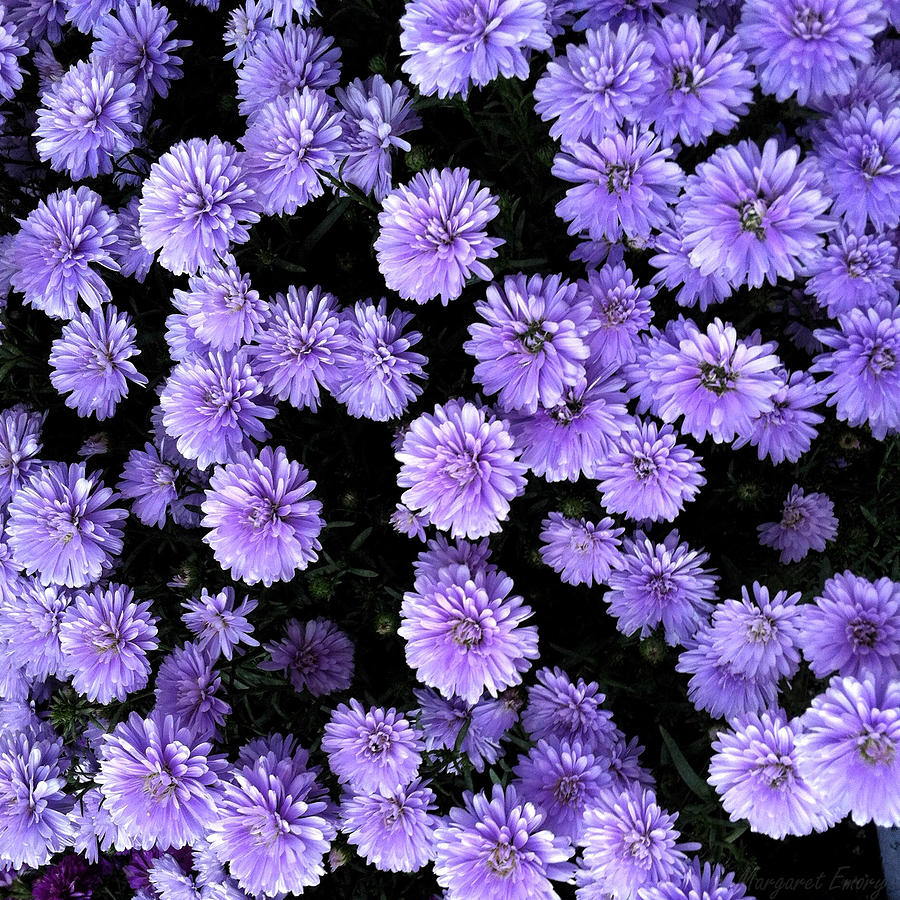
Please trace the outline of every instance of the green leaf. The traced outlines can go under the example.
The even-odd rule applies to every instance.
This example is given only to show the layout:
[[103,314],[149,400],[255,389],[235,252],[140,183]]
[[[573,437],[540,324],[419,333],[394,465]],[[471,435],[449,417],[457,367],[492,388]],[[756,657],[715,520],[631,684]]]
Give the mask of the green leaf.
[[378,577],[378,572],[368,569],[349,568],[345,571],[350,574],[365,578],[374,578]]
[[363,544],[373,531],[371,526],[363,530],[352,542],[349,549],[353,551],[357,550]]
[[696,773],[671,736],[664,727],[660,725],[659,730],[665,746],[672,758],[675,768],[684,782],[695,795],[702,800],[710,799],[711,791],[706,782]]

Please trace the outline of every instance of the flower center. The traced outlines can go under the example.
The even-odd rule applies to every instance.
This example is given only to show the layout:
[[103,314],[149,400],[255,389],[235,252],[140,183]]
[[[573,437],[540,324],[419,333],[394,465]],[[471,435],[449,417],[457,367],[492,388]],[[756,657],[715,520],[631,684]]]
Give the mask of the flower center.
[[767,209],[763,200],[756,198],[756,199],[743,201],[738,207],[740,226],[743,231],[753,233],[760,240],[764,240],[766,231],[764,223],[764,219]]
[[759,613],[755,617],[749,624],[747,628],[747,637],[750,642],[761,643],[767,643],[772,639],[777,630],[774,624],[765,614]]
[[384,724],[379,724],[367,737],[365,743],[365,752],[368,757],[381,755],[385,753],[390,749],[392,742],[392,737],[391,732]]
[[846,631],[848,639],[856,651],[862,648],[872,649],[876,644],[878,639],[878,625],[870,620],[865,618],[860,617],[848,623]]
[[487,865],[490,870],[501,877],[508,877],[516,869],[516,849],[506,839],[497,844],[490,854],[487,861]]
[[658,467],[653,457],[640,452],[634,454],[632,465],[635,475],[639,482],[645,482],[652,478],[656,474]]
[[764,783],[773,788],[780,788],[792,779],[794,768],[790,757],[777,757],[771,755],[766,759],[760,762],[756,768],[756,773]]
[[791,29],[794,36],[806,41],[821,39],[830,29],[826,27],[822,12],[808,7],[802,7],[796,10],[791,20]]
[[584,786],[582,781],[577,775],[571,775],[560,778],[554,789],[554,796],[560,802],[566,804],[571,804],[580,800],[584,794]]
[[804,520],[805,516],[801,507],[792,504],[786,506],[783,511],[782,519],[780,523],[782,527],[793,529]]
[[868,368],[875,374],[880,374],[885,371],[890,371],[894,369],[897,361],[896,353],[892,348],[885,346],[880,342],[876,342],[868,354]]
[[526,332],[520,336],[520,343],[526,351],[533,354],[537,354],[541,349],[546,341],[550,339],[551,335],[543,329],[543,322],[529,322]]
[[723,365],[704,362],[700,364],[700,383],[703,387],[719,396],[723,395],[734,389],[736,377],[733,371]]
[[470,456],[462,456],[452,461],[446,466],[444,472],[461,486],[466,486],[473,482],[479,475],[479,465],[477,459]]
[[694,72],[693,67],[686,62],[679,62],[673,67],[672,76],[672,87],[677,90],[683,93],[691,93],[694,89]]
[[607,171],[606,178],[606,185],[608,193],[613,194],[619,194],[629,189],[631,185],[635,173],[633,167],[629,165],[621,163],[617,163],[610,166]]
[[860,757],[867,763],[871,765],[889,765],[893,762],[896,751],[896,747],[889,737],[881,731],[882,725],[877,731],[870,726],[866,726],[864,731],[857,737],[857,746]]
[[481,624],[476,620],[470,617],[459,620],[453,625],[452,632],[453,641],[457,644],[467,648],[471,648],[477,645],[482,641],[483,635],[483,630]]

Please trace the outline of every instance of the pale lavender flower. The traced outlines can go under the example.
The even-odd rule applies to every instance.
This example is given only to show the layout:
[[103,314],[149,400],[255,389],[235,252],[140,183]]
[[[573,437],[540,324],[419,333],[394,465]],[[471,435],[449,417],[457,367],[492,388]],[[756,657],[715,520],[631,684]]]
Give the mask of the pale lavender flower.
[[248,56],[253,55],[259,44],[273,29],[270,15],[272,7],[272,0],[246,0],[243,6],[239,6],[231,12],[223,38],[225,44],[232,49],[225,55],[224,60],[232,62],[235,68],[239,68]]
[[38,464],[37,457],[42,448],[41,430],[45,415],[30,410],[21,404],[0,411],[0,506],[5,506],[16,492],[24,480]]
[[272,658],[259,663],[259,668],[266,671],[277,671],[286,673],[294,689],[299,692],[306,690],[315,697],[347,689],[351,685],[354,669],[354,647],[347,635],[328,619],[318,618],[306,622],[290,619],[285,626],[285,636],[281,641],[264,644],[263,648]]
[[658,270],[651,280],[655,285],[662,285],[672,292],[677,289],[675,301],[682,307],[698,306],[704,312],[708,307],[722,302],[732,294],[732,286],[720,271],[707,267],[706,274],[701,274],[700,267],[692,262],[690,252],[683,242],[680,221],[678,227],[672,230],[664,228],[655,240],[654,247],[656,254],[650,258],[650,264]]
[[711,866],[708,862],[703,864],[695,857],[681,876],[673,880],[661,881],[640,891],[641,900],[694,900],[699,897],[705,900],[754,900],[746,896],[746,887],[743,883],[735,882],[733,873],[725,873],[721,865]]
[[194,636],[197,647],[205,653],[212,663],[221,656],[228,660],[232,660],[232,652],[241,644],[251,647],[259,646],[258,641],[252,636],[253,626],[248,622],[247,615],[257,607],[257,601],[247,596],[236,606],[235,590],[229,586],[212,595],[203,587],[200,596],[189,600],[181,605],[187,611],[180,617]]
[[577,520],[564,517],[560,512],[552,512],[542,521],[540,537],[542,544],[540,551],[541,559],[558,573],[563,582],[572,585],[586,584],[589,588],[595,583],[599,585],[606,583],[612,569],[619,566],[620,553],[618,549],[621,544],[619,538],[624,532],[624,528],[615,528],[612,518],[604,518],[595,524],[584,519]]
[[19,57],[26,55],[28,51],[24,44],[23,36],[17,29],[14,22],[10,20],[4,5],[0,10],[0,97],[10,101],[23,83],[23,77],[19,61]]
[[411,510],[402,503],[398,503],[390,518],[391,525],[397,533],[416,538],[424,542],[426,538],[425,528],[429,523],[428,517],[423,514]]
[[781,521],[763,523],[757,527],[760,544],[780,551],[780,563],[785,564],[801,560],[812,550],[823,551],[827,542],[834,540],[839,522],[833,514],[833,504],[826,494],[813,492],[807,494],[795,483],[789,492],[784,504]]
[[9,591],[4,599],[0,621],[0,638],[7,643],[3,651],[10,666],[20,668],[27,677],[43,680],[52,675],[63,675],[66,665],[60,641],[60,631],[65,613],[72,601],[71,594],[55,586],[43,586],[37,578],[22,578],[17,583],[15,592]]

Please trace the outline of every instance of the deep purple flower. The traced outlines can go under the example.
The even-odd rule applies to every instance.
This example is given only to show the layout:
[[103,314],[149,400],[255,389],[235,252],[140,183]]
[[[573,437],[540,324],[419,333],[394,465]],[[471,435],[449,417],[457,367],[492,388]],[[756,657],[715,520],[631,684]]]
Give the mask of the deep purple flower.
[[460,295],[467,279],[473,274],[483,279],[491,279],[491,271],[482,260],[497,257],[496,249],[504,240],[488,237],[483,229],[499,212],[494,196],[476,180],[471,182],[466,168],[420,171],[410,182],[395,189],[384,198],[379,218],[380,233],[375,243],[379,268],[387,286],[405,298],[421,304],[439,296],[444,306]]
[[204,515],[201,525],[210,529],[203,541],[212,547],[216,560],[235,577],[251,585],[261,581],[266,587],[279,580],[290,580],[298,569],[304,569],[317,558],[321,545],[317,539],[325,523],[319,515],[322,507],[318,500],[305,499],[316,487],[304,467],[288,458],[284,449],[264,447],[257,458],[240,452],[233,462],[215,469],[201,507]]
[[11,21],[4,8],[0,14],[0,97],[10,101],[23,83],[23,77],[18,58],[26,54],[28,50],[24,45],[23,34],[17,30],[15,23]]
[[290,619],[285,626],[285,636],[281,641],[264,644],[263,648],[272,658],[259,663],[259,668],[268,671],[278,671],[286,673],[294,689],[299,692],[306,690],[315,697],[346,689],[351,685],[354,669],[354,647],[347,635],[328,619],[318,618],[306,622]]
[[30,47],[37,47],[44,39],[55,44],[62,39],[62,30],[66,17],[66,6],[58,0],[21,0],[9,6],[10,20],[15,24],[20,34],[27,36],[26,41]]
[[446,900],[515,900],[526,897],[530,900],[554,900],[557,896],[550,879],[566,880],[571,874],[571,866],[566,862],[574,853],[568,838],[555,835],[544,828],[544,815],[538,812],[532,803],[520,800],[514,787],[494,785],[489,796],[482,792],[474,795],[467,790],[463,795],[463,807],[454,807],[437,830],[435,837],[436,856],[434,871],[438,882],[445,890]]
[[518,455],[505,422],[484,409],[456,398],[436,407],[433,414],[424,413],[412,422],[396,458],[402,463],[397,482],[400,487],[407,488],[401,499],[411,509],[423,511],[437,528],[450,531],[453,537],[477,538],[501,530],[501,523],[508,517],[510,501],[525,490],[524,465],[516,460]]
[[400,22],[400,43],[405,59],[401,68],[424,96],[437,93],[440,98],[457,93],[467,98],[471,85],[482,86],[499,77],[525,79],[529,71],[529,50],[547,50],[552,46],[545,21],[546,5],[542,0],[409,0]]
[[809,159],[798,165],[799,151],[795,146],[780,152],[777,138],[767,140],[761,152],[755,143],[746,141],[720,148],[689,177],[678,205],[683,242],[691,263],[703,277],[717,271],[735,287],[744,284],[758,288],[765,280],[773,285],[779,276],[791,280],[815,258],[823,244],[820,234],[833,228],[833,221],[822,216],[831,201],[821,190],[823,174]]
[[147,653],[158,648],[156,620],[150,612],[151,601],[135,601],[132,589],[122,584],[110,583],[105,588],[95,587],[90,593],[78,592],[64,614],[59,631],[59,640],[65,670],[77,692],[104,705],[114,698],[122,702],[129,693],[143,688],[149,679],[150,669]]
[[19,578],[14,591],[6,590],[0,618],[0,638],[6,642],[3,652],[9,665],[20,668],[27,677],[43,680],[52,675],[62,675],[67,664],[60,644],[60,631],[65,613],[72,600],[70,593],[55,586],[44,586],[35,578]]
[[24,479],[31,473],[38,464],[37,457],[42,448],[41,433],[44,415],[30,410],[21,404],[0,411],[0,506],[5,506],[19,488]]
[[243,6],[239,6],[231,12],[223,38],[225,45],[231,48],[223,60],[232,62],[235,68],[239,68],[247,57],[253,55],[261,42],[273,29],[270,13],[272,8],[271,0],[246,0]]
[[90,865],[83,857],[72,852],[62,857],[57,864],[50,868],[34,881],[31,894],[32,900],[91,900],[94,891],[99,885],[104,871],[99,867]]
[[560,512],[552,512],[542,521],[540,537],[542,544],[540,551],[541,559],[558,573],[564,583],[575,585],[584,584],[591,587],[595,582],[599,585],[606,583],[612,569],[618,567],[620,555],[618,549],[621,544],[619,538],[625,529],[615,527],[612,518],[605,518],[595,524],[584,519],[577,520],[564,517]]
[[228,586],[215,594],[211,594],[203,587],[200,596],[181,604],[186,611],[180,618],[196,638],[195,643],[213,662],[221,656],[231,661],[233,651],[240,643],[250,647],[260,646],[252,635],[253,627],[246,618],[257,607],[257,601],[246,595],[239,606],[235,606],[235,590]]
[[82,185],[76,191],[70,188],[50,195],[37,206],[20,225],[10,250],[10,258],[13,268],[11,282],[14,289],[24,294],[25,303],[43,311],[53,318],[72,318],[77,312],[79,298],[94,309],[111,298],[111,292],[94,266],[115,271],[119,268],[114,256],[117,239],[117,219],[103,204],[99,195]]
[[782,519],[778,522],[768,522],[758,526],[759,544],[780,550],[780,563],[785,564],[803,559],[811,550],[824,551],[827,542],[834,540],[839,522],[833,514],[833,504],[826,494],[813,492],[806,494],[796,483],[789,492],[783,506]]
[[215,264],[217,258],[225,255],[232,243],[241,244],[249,239],[248,224],[258,221],[257,200],[247,181],[235,147],[214,137],[207,141],[196,138],[176,144],[152,165],[148,179],[144,180],[139,210],[143,246],[151,252],[160,251],[159,263],[174,274],[192,273]]
[[103,570],[122,549],[122,523],[127,516],[126,510],[109,506],[117,496],[93,474],[87,476],[84,463],[72,464],[52,463],[33,472],[11,500],[5,534],[15,561],[30,574],[37,572],[42,583],[79,587],[99,579]]
[[708,307],[722,302],[732,294],[732,286],[720,271],[707,269],[706,274],[701,274],[699,264],[692,261],[689,249],[685,246],[682,236],[683,230],[678,220],[676,230],[664,229],[655,239],[654,248],[657,254],[650,258],[650,264],[658,269],[652,280],[655,285],[661,284],[671,291],[676,291],[675,302],[684,307],[698,306],[704,312]]

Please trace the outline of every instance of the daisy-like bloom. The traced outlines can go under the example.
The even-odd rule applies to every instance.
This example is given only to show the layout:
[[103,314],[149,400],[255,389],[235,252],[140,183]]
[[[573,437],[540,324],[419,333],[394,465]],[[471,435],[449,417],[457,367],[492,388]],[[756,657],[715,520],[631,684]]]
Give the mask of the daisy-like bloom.
[[499,77],[525,79],[529,71],[529,50],[548,50],[552,42],[547,32],[546,5],[542,0],[409,0],[400,22],[402,55],[406,57],[401,68],[424,96],[436,94],[441,98],[458,93],[466,99],[471,85],[482,86]]
[[16,405],[0,412],[0,506],[5,506],[18,489],[22,482],[33,470],[38,463],[37,457],[42,448],[41,432],[44,416],[21,405]]
[[540,537],[542,544],[540,551],[541,560],[559,573],[562,582],[573,585],[584,584],[591,587],[595,582],[599,585],[606,583],[612,568],[618,567],[620,555],[618,549],[621,544],[619,538],[624,532],[624,528],[615,528],[612,518],[605,518],[595,524],[584,519],[577,520],[564,517],[560,512],[552,512],[542,521]]
[[104,805],[114,825],[124,829],[131,835],[136,847],[149,850],[155,846],[179,848],[200,838],[219,818],[220,779],[229,766],[225,757],[211,752],[211,745],[197,739],[188,728],[177,726],[171,716],[152,715],[145,720],[134,711],[126,721],[120,722],[111,732],[104,735],[99,773],[94,777],[104,797]]
[[254,376],[250,365],[243,353],[231,354],[211,353],[205,358],[191,357],[179,363],[173,370],[160,395],[165,429],[176,441],[179,452],[189,459],[195,459],[202,470],[211,464],[232,461],[241,450],[249,450],[252,446],[248,438],[264,441],[269,435],[261,420],[274,418],[277,410],[260,397],[264,389]]
[[17,869],[26,866],[37,868],[47,865],[54,854],[61,851],[72,841],[73,827],[69,814],[74,801],[64,793],[68,760],[64,755],[63,743],[50,732],[9,729],[0,734],[0,861]]
[[596,755],[605,767],[612,781],[611,789],[617,794],[636,788],[653,788],[656,782],[650,771],[640,764],[640,757],[644,750],[638,743],[637,738],[628,739],[619,729],[613,726],[609,743]]
[[401,499],[410,509],[423,511],[437,528],[450,531],[452,537],[478,538],[499,531],[509,512],[510,500],[524,492],[526,467],[516,459],[519,454],[505,423],[483,408],[456,398],[436,407],[433,414],[424,413],[412,422],[396,457],[402,463],[397,482],[400,487],[407,488]]
[[496,249],[504,240],[488,237],[483,227],[497,216],[499,210],[495,198],[476,180],[471,180],[467,168],[421,171],[408,183],[393,190],[383,200],[379,220],[380,232],[375,244],[379,268],[387,286],[404,298],[422,304],[438,296],[444,306],[461,294],[466,281],[473,274],[482,279],[491,279],[491,270],[482,260],[497,257]]
[[679,221],[676,229],[665,229],[655,238],[654,249],[658,252],[648,260],[658,270],[651,280],[656,285],[661,284],[669,290],[675,292],[675,300],[682,307],[698,306],[704,312],[708,307],[722,302],[732,294],[732,288],[728,280],[718,270],[712,269],[701,275],[699,265],[694,264],[681,236],[682,230]]
[[93,29],[95,41],[92,48],[92,55],[107,62],[126,83],[134,84],[136,99],[146,100],[155,95],[167,97],[170,82],[182,78],[181,58],[176,55],[178,51],[191,45],[191,41],[170,38],[177,23],[171,19],[165,6],[156,6],[149,0],[140,0],[136,4],[122,3],[115,14],[101,17]]
[[451,544],[442,534],[427,542],[427,549],[419,553],[414,563],[415,579],[415,591],[421,591],[429,583],[436,583],[440,581],[440,571],[450,566],[467,566],[471,573],[480,572],[484,573],[497,571],[497,567],[490,563],[491,551],[487,537],[476,543],[458,539]]
[[706,900],[746,900],[746,886],[739,882],[735,882],[733,873],[725,873],[720,864],[713,867],[707,862],[702,864],[694,857],[685,871],[678,878],[659,882],[641,889],[641,900],[695,900],[699,898]]
[[754,142],[746,141],[720,148],[689,177],[678,205],[683,242],[691,263],[703,277],[717,271],[735,287],[745,284],[758,288],[765,281],[774,284],[779,277],[791,280],[818,255],[823,243],[821,233],[830,230],[834,223],[823,215],[831,200],[820,189],[823,177],[821,169],[808,160],[798,165],[799,151],[795,146],[780,152],[777,138],[765,142],[762,152]]
[[900,817],[900,681],[882,682],[867,675],[862,681],[853,677],[833,678],[824,694],[817,696],[801,719],[803,731],[795,740],[798,767],[801,775],[839,820],[849,812],[856,825],[864,825],[872,821],[877,825],[890,828]]
[[144,180],[139,208],[139,218],[143,245],[150,253],[159,250],[159,263],[174,274],[192,273],[215,264],[218,257],[225,256],[231,243],[240,244],[250,239],[247,225],[259,220],[256,195],[248,183],[235,147],[214,137],[207,141],[196,138],[176,144],[152,165],[148,179]]
[[118,241],[113,250],[122,275],[126,277],[133,276],[139,283],[143,283],[152,265],[154,258],[153,254],[146,250],[141,241],[139,221],[139,198],[134,195],[125,207],[119,209],[116,215],[118,222]]
[[374,191],[375,200],[381,202],[391,190],[391,150],[396,149],[408,152],[412,146],[400,136],[421,128],[421,120],[413,109],[409,92],[402,81],[387,83],[381,75],[377,74],[363,81],[356,79],[344,89],[336,88],[335,95],[345,115],[342,123],[346,162],[341,169],[341,177],[348,183],[357,186],[366,194]]
[[607,23],[596,30],[587,30],[585,34],[586,44],[566,44],[565,54],[550,61],[534,89],[535,109],[544,121],[556,120],[550,127],[550,135],[566,144],[580,140],[589,140],[598,143],[607,133],[616,129],[626,119],[637,120],[647,102],[648,88],[655,77],[651,66],[652,45],[642,38],[643,29],[623,23],[614,31]]
[[757,527],[760,545],[780,550],[780,563],[785,564],[803,559],[811,550],[824,551],[827,542],[832,541],[837,533],[838,521],[833,514],[833,504],[826,494],[813,492],[806,494],[796,483],[790,490],[784,503],[781,521],[763,523]]
[[239,606],[235,606],[235,590],[229,586],[212,595],[203,587],[200,596],[181,604],[186,611],[180,618],[195,637],[195,644],[212,662],[221,657],[231,661],[233,651],[240,643],[250,647],[260,646],[252,634],[253,627],[246,618],[257,607],[257,601],[246,595]]
[[435,833],[436,856],[434,870],[438,883],[445,891],[446,900],[515,900],[526,897],[530,900],[553,900],[558,896],[550,880],[567,880],[571,875],[571,866],[566,862],[574,853],[567,837],[555,835],[543,827],[545,818],[532,803],[520,800],[513,786],[494,785],[489,796],[482,792],[474,795],[467,790],[463,795],[463,807],[453,807]]
[[152,860],[148,870],[148,879],[152,887],[161,900],[182,900],[182,898],[205,898],[210,896],[210,892],[200,887],[200,877],[185,871],[179,861],[171,854],[167,853]]
[[371,299],[357,302],[352,309],[344,312],[340,328],[347,342],[342,353],[335,357],[334,373],[330,381],[330,389],[338,401],[345,404],[350,415],[382,422],[401,415],[410,403],[422,393],[422,386],[415,380],[424,378],[424,365],[428,362],[427,357],[411,349],[423,338],[419,331],[404,332],[414,316],[395,308],[388,315],[386,298],[381,298],[377,304]]
[[540,740],[526,756],[521,754],[513,771],[517,777],[516,788],[522,796],[528,797],[545,817],[544,824],[555,834],[577,841],[583,833],[585,810],[601,803],[603,791],[609,787],[611,779],[603,763],[577,742]]
[[155,712],[161,717],[170,716],[174,719],[176,727],[187,727],[197,739],[213,741],[221,736],[220,729],[232,708],[219,695],[221,687],[221,678],[208,657],[196,644],[186,643],[180,648],[175,648],[164,660],[157,675],[155,692],[156,700]]
[[518,595],[509,596],[514,584],[503,572],[473,573],[465,565],[442,570],[438,584],[429,585],[423,592],[406,592],[401,609],[402,620],[397,632],[406,642],[406,659],[421,683],[438,689],[445,697],[458,696],[473,705],[486,690],[493,698],[503,689],[522,683],[522,675],[538,656],[536,626],[523,624],[532,616],[532,611]]
[[755,69],[762,91],[782,101],[795,94],[800,105],[818,101],[827,96],[844,94],[849,88],[855,65],[868,63],[872,57],[872,38],[884,29],[886,20],[883,4],[875,0],[747,0],[742,9],[742,17],[737,33],[741,46],[746,50]]
[[826,580],[821,596],[815,597],[815,604],[802,607],[800,643],[803,653],[816,677],[823,678],[835,672],[842,676],[862,677],[869,672],[881,681],[894,677],[900,669],[900,584],[884,577],[872,582],[847,570]]
[[838,318],[838,328],[817,329],[814,333],[816,339],[831,349],[815,357],[809,371],[829,373],[820,385],[830,395],[826,405],[836,407],[836,417],[852,426],[868,423],[873,435],[880,440],[900,427],[900,305],[886,301],[880,301],[868,309],[855,309]]
[[215,265],[189,279],[190,291],[174,290],[173,304],[186,316],[186,322],[198,339],[213,348],[226,351],[252,340],[266,318],[268,305],[251,286],[249,277],[240,272],[233,257],[229,255],[222,260],[222,265]]
[[397,533],[416,538],[424,542],[426,538],[425,527],[429,524],[428,517],[420,513],[412,511],[402,503],[398,503],[390,518],[391,525]]
[[301,89],[326,90],[338,83],[340,72],[341,50],[334,45],[334,41],[317,28],[306,28],[292,24],[285,28],[274,30],[260,38],[237,71],[237,93],[240,114],[252,121],[265,105],[280,97],[288,97]]
[[24,294],[25,303],[43,311],[53,318],[72,318],[77,312],[79,298],[94,309],[112,298],[110,290],[94,266],[115,271],[119,268],[113,254],[117,241],[117,219],[103,204],[99,195],[82,185],[76,191],[70,188],[55,193],[42,200],[21,224],[8,254],[13,266],[11,282],[14,289]]
[[680,876],[687,864],[687,858],[684,851],[697,849],[700,845],[679,843],[680,832],[673,827],[679,815],[669,813],[658,805],[653,790],[636,788],[608,798],[606,803],[587,809],[584,818],[584,832],[581,842],[584,846],[582,865],[600,889],[618,898],[634,898],[642,887]]
[[522,714],[522,725],[533,741],[557,739],[580,743],[584,750],[596,753],[608,747],[613,734],[612,714],[600,706],[606,698],[596,682],[585,683],[579,676],[577,682],[572,682],[567,674],[559,668],[543,668],[536,673],[537,685],[528,688],[528,704]]
[[752,830],[779,840],[788,835],[804,835],[829,828],[836,821],[798,772],[795,739],[801,730],[799,720],[789,720],[783,711],[777,710],[756,715],[743,716],[732,721],[728,730],[719,732],[712,746],[709,783],[715,787],[732,821],[747,819]]
[[574,236],[586,231],[593,240],[617,241],[624,237],[636,241],[647,241],[652,230],[663,228],[671,218],[670,206],[675,203],[683,182],[683,173],[679,166],[670,160],[672,148],[660,148],[659,138],[650,131],[638,132],[636,125],[629,133],[618,129],[609,133],[595,143],[573,142],[555,157],[552,169],[553,175],[576,186],[567,190],[565,198],[556,205],[556,214],[569,223],[568,233]]
[[204,517],[200,525],[211,530],[202,539],[213,549],[216,560],[236,578],[252,585],[261,581],[267,588],[275,581],[290,580],[298,569],[304,569],[317,559],[321,545],[318,538],[325,524],[320,515],[322,505],[318,500],[306,499],[316,486],[316,482],[309,480],[306,468],[288,458],[284,449],[264,447],[257,458],[240,452],[233,462],[215,469],[201,507]]
[[585,342],[590,305],[582,299],[576,302],[577,286],[556,275],[545,278],[539,275],[527,276],[520,274],[506,277],[501,288],[492,284],[487,290],[487,300],[476,302],[475,309],[484,321],[469,325],[470,340],[463,345],[464,350],[478,360],[473,379],[482,385],[488,394],[499,393],[498,403],[505,410],[518,410],[534,413],[539,405],[552,407],[561,401],[567,388],[574,387],[585,374],[584,363],[590,353]]
[[607,511],[624,514],[633,520],[674,521],[686,502],[692,501],[706,482],[700,462],[689,448],[677,442],[677,437],[671,425],[657,426],[655,422],[638,422],[637,426],[624,431],[612,446],[604,461],[594,467],[594,477],[601,479],[597,489],[602,493],[602,504]]
[[261,208],[266,215],[292,215],[297,209],[324,192],[323,177],[332,173],[343,150],[341,138],[343,113],[335,109],[333,102],[325,92],[304,87],[302,91],[294,91],[290,95],[277,97],[258,110],[241,140],[244,150],[243,165],[249,185],[261,199]]
[[295,15],[302,22],[308,20],[313,12],[319,12],[315,0],[272,0],[271,5],[272,9],[271,14],[272,23],[277,27],[281,27],[290,24]]
[[127,515],[126,510],[110,506],[117,496],[112,489],[105,487],[96,474],[87,475],[84,464],[51,463],[34,471],[16,493],[9,505],[5,535],[16,563],[29,574],[37,573],[42,583],[81,587],[97,580],[122,548],[122,524]]
[[7,643],[3,650],[9,665],[20,668],[27,677],[43,680],[64,670],[65,662],[60,642],[60,630],[64,615],[71,602],[70,594],[54,586],[42,586],[37,578],[18,579],[15,591],[6,590],[0,620],[0,638]]
[[124,701],[127,695],[144,687],[148,681],[150,670],[147,654],[158,647],[156,619],[150,612],[151,601],[135,602],[133,590],[124,585],[110,582],[105,588],[96,587],[90,592],[77,592],[73,602],[65,611],[59,630],[59,640],[65,668],[75,690],[93,702],[108,703],[113,699]]
[[135,346],[136,331],[128,314],[120,314],[114,306],[108,303],[105,307],[78,314],[63,328],[61,337],[53,341],[49,359],[51,370],[50,381],[60,394],[66,394],[65,403],[83,417],[94,415],[99,421],[112,416],[119,401],[128,394],[128,380],[144,387],[148,379],[136,369],[130,358],[141,353]]
[[135,119],[135,85],[125,80],[108,62],[94,56],[90,60],[76,63],[43,95],[35,134],[39,156],[57,171],[66,172],[75,180],[113,172],[113,159],[130,151],[134,145],[134,135],[141,130]]
[[223,38],[225,45],[231,48],[224,58],[225,61],[231,61],[237,70],[247,57],[253,55],[263,39],[273,31],[271,16],[272,0],[246,0],[243,6],[239,6],[231,12]]
[[[645,26],[654,24],[667,14],[683,13],[692,10],[695,4],[690,0],[574,0],[573,9],[583,14],[575,24],[576,31],[588,28],[597,28],[603,23],[609,21],[634,23]],[[711,6],[719,0],[712,0]]]
[[667,16],[661,20],[658,28],[648,30],[648,39],[653,45],[653,79],[649,98],[641,116],[645,122],[651,122],[665,145],[678,138],[686,145],[702,144],[715,132],[727,134],[742,116],[746,114],[752,98],[753,75],[746,66],[747,55],[739,50],[737,38],[724,39],[726,29],[711,31],[693,15],[683,17]]
[[10,101],[23,84],[23,77],[18,58],[29,52],[24,45],[23,37],[7,14],[6,7],[1,7],[0,12],[0,97]]
[[345,633],[329,620],[320,617],[304,623],[292,618],[285,624],[285,636],[281,641],[264,644],[263,648],[272,658],[259,663],[259,668],[266,671],[285,672],[296,692],[307,690],[314,698],[350,687],[354,670],[354,649],[352,643]]
[[679,532],[671,531],[663,543],[655,543],[640,531],[625,541],[618,565],[609,576],[610,591],[603,598],[609,605],[609,611],[617,620],[617,628],[628,636],[640,630],[640,638],[647,637],[658,624],[663,626],[666,642],[672,646],[685,643],[707,619],[717,594],[718,576],[702,566],[709,560],[709,553],[693,550],[680,540]]
[[666,422],[673,422],[684,415],[680,431],[702,441],[708,434],[715,443],[732,442],[736,436],[750,433],[752,420],[774,408],[773,397],[783,383],[776,370],[781,366],[780,361],[774,353],[776,346],[773,342],[760,343],[739,339],[733,326],[716,318],[707,327],[705,333],[690,319],[685,324],[685,334],[678,346],[658,354],[647,363],[653,387],[656,414]]
[[345,797],[341,804],[341,830],[347,835],[348,842],[356,847],[360,856],[380,871],[403,872],[414,872],[426,865],[434,857],[434,831],[439,821],[435,814],[435,795],[426,782],[417,779],[407,786],[384,787],[373,793]]
[[321,743],[322,750],[327,754],[330,768],[341,784],[347,784],[351,790],[360,793],[371,792],[408,784],[415,778],[421,761],[422,739],[403,716],[394,709],[371,707],[367,712],[358,700],[352,698],[349,706],[342,703],[334,711],[325,728]]
[[91,863],[98,862],[101,852],[107,852],[113,849],[120,853],[132,848],[132,842],[127,833],[112,823],[108,811],[101,805],[103,798],[99,788],[93,787],[81,794],[70,815],[75,829],[73,848],[75,852],[82,855]]

